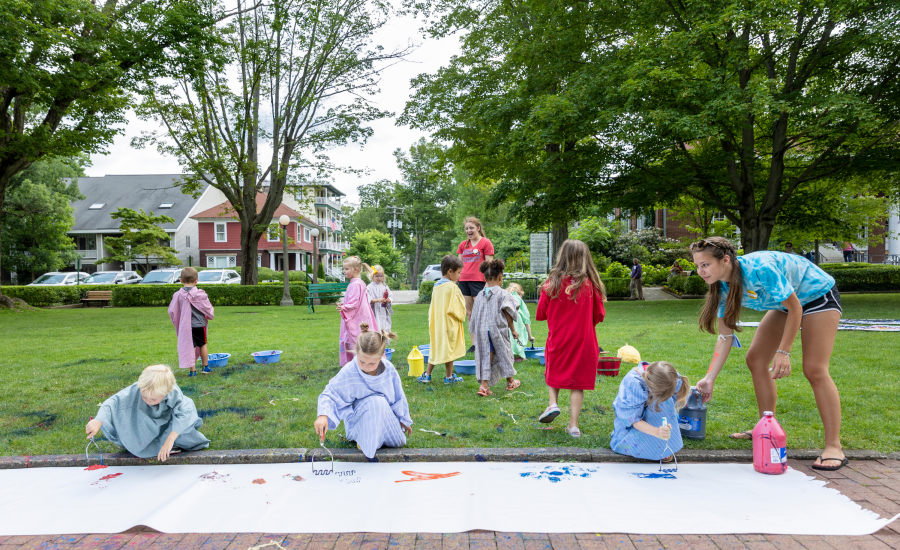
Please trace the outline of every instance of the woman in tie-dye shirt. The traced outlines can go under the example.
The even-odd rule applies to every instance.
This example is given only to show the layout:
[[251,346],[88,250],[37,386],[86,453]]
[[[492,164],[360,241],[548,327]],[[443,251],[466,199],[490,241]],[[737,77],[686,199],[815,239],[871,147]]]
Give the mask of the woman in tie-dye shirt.
[[[791,375],[791,348],[802,326],[801,343],[804,351],[802,360],[803,374],[811,384],[825,432],[824,453],[812,464],[814,469],[837,470],[847,463],[840,441],[841,407],[838,390],[829,373],[829,363],[842,311],[840,297],[833,278],[811,262],[798,255],[767,251],[756,252],[738,257],[732,242],[720,237],[711,237],[690,245],[699,274],[710,286],[700,323],[701,329],[719,336],[708,374],[696,384],[706,401],[711,397],[715,380],[725,363],[731,347],[741,347],[735,334],[741,306],[766,312],[757,330],[746,356],[746,362],[751,372],[760,415],[765,411],[775,411],[777,397],[776,380]],[[731,435],[736,439],[751,439],[750,430]]]

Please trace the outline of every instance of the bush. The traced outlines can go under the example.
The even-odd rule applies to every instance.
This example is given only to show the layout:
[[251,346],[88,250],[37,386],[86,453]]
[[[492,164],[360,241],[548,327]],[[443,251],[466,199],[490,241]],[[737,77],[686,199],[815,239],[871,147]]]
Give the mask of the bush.
[[430,303],[431,301],[432,294],[435,281],[422,281],[419,287],[418,294],[418,303]]
[[656,285],[665,283],[670,273],[669,269],[671,268],[659,265],[645,265],[643,268],[643,280],[645,285]]
[[839,291],[843,292],[856,291],[900,291],[900,267],[880,265],[874,266],[866,266],[866,264],[858,264],[866,267],[851,268],[847,267],[834,270],[829,270],[829,274],[834,278]]
[[597,254],[592,254],[593,261],[598,273],[604,273],[609,267],[611,263],[610,259],[599,253],[595,253]]
[[101,291],[115,290],[123,285],[74,285],[72,286],[6,286],[2,288],[4,294],[9,297],[22,299],[31,306],[42,307],[61,305],[79,304],[88,290]]
[[[213,306],[247,306],[278,305],[283,297],[283,286],[279,284],[266,284],[253,286],[216,284],[199,286],[207,293]],[[128,285],[115,287],[112,297],[112,305],[120,307],[168,306],[174,293],[180,289],[181,285]],[[290,289],[291,297],[296,305],[305,304],[308,295],[307,284],[291,284]]]
[[668,282],[666,286],[669,290],[673,291],[680,295],[682,294],[691,295],[705,295],[708,291],[708,286],[702,278],[697,275],[693,275],[689,277],[672,277]]
[[606,289],[606,293],[607,297],[630,297],[630,286],[631,278],[611,278],[603,277],[602,281]]
[[602,278],[630,278],[631,268],[624,265],[618,262],[612,262],[607,268],[604,273],[601,274]]

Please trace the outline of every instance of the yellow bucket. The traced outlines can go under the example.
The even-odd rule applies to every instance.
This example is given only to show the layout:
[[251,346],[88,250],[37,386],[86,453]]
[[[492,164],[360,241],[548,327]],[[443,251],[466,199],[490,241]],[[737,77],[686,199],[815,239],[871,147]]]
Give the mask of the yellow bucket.
[[408,375],[416,377],[421,376],[424,372],[424,358],[418,348],[413,348],[408,357],[408,364],[409,366]]

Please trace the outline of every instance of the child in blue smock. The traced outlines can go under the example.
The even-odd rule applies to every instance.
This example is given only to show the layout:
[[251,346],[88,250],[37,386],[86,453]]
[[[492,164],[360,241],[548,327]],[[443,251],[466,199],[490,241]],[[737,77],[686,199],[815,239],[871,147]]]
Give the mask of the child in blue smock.
[[[672,461],[672,455],[683,447],[680,430],[671,431],[672,425],[678,426],[677,411],[685,405],[690,389],[690,383],[687,377],[680,375],[670,363],[661,361],[648,364],[644,362],[630,371],[623,379],[613,406],[616,415],[610,446],[614,452],[642,459]],[[665,416],[668,425],[663,426],[662,420]]]

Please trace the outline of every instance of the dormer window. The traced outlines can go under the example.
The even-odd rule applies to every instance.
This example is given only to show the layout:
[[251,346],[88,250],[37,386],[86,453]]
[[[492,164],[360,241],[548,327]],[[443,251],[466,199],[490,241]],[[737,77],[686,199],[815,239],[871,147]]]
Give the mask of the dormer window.
[[105,203],[94,203],[88,208],[91,210],[98,210],[104,207],[105,205]]
[[174,205],[174,203],[170,202],[163,202],[165,203],[161,203],[159,206],[160,209],[171,209]]

